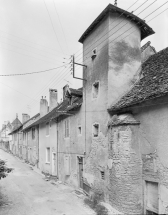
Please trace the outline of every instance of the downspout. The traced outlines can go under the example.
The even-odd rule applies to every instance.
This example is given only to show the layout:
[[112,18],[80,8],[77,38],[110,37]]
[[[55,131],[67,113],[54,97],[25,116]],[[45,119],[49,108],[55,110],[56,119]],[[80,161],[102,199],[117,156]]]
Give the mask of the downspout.
[[59,159],[58,158],[59,153],[58,152],[58,119],[57,119],[56,123],[56,127],[57,133],[56,131],[57,135],[57,178],[59,178],[59,176],[58,171],[59,173],[58,168],[58,163]]

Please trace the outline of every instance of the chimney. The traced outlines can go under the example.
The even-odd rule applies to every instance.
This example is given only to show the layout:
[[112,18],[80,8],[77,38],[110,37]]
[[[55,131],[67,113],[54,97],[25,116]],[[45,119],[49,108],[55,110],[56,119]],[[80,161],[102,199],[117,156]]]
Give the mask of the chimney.
[[63,88],[63,102],[65,100],[66,96],[65,95],[66,91],[69,87],[69,85],[65,85]]
[[58,105],[57,98],[57,90],[55,89],[49,89],[49,111]]
[[48,103],[45,96],[45,98],[43,98],[43,95],[40,101],[40,117],[41,117],[47,114],[48,112]]
[[30,117],[28,114],[22,113],[22,124],[24,124],[28,119],[29,121]]

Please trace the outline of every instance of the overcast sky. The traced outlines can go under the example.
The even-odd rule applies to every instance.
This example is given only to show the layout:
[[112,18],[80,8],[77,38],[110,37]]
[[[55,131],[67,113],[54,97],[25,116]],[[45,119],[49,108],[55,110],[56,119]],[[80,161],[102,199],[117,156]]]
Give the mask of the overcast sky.
[[[78,62],[82,62],[82,45],[77,41],[85,30],[109,3],[114,3],[114,1],[104,0],[16,0],[0,0],[0,74],[11,74],[32,72],[41,71],[61,66],[69,62],[70,55],[76,53]],[[73,81],[69,66],[53,70],[48,72],[31,75],[18,76],[0,77],[0,128],[4,121],[13,121],[17,112],[21,121],[21,113],[28,113],[31,117],[39,112],[39,105],[41,96],[48,96],[49,88],[56,88],[59,92],[59,100],[61,99],[63,86],[68,83],[72,87],[76,88],[81,86],[81,81]],[[168,10],[148,23],[156,33],[142,41],[142,45],[150,40],[152,45],[158,51],[168,47]],[[139,15],[140,18],[143,18],[166,2],[168,0],[148,0],[145,4],[134,13],[136,15],[153,2],[155,2]],[[126,10],[137,0],[118,0],[118,7]],[[146,19],[146,22],[167,8],[168,8],[168,3],[162,7]],[[130,13],[147,0],[139,0],[133,7],[128,10]],[[78,73],[80,76],[80,67]]]

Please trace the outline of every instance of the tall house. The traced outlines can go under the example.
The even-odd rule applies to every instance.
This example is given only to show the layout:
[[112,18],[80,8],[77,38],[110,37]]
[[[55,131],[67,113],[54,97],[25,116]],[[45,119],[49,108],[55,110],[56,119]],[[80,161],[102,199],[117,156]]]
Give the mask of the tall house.
[[84,87],[86,87],[86,97],[89,98],[88,101],[92,99],[89,93],[92,91],[93,98],[94,91],[98,91],[98,100],[101,101],[101,107],[104,103],[108,107],[115,103],[133,84],[141,68],[141,41],[148,36],[154,34],[154,32],[145,22],[145,21],[139,18],[132,13],[130,13],[111,4],[109,4],[102,12],[92,23],[83,34],[80,38],[79,42],[83,43],[83,62],[87,67],[84,71],[84,78],[88,81],[84,83]]
[[[111,172],[109,169],[112,164],[109,156],[112,151],[108,140],[108,122],[110,117],[111,117],[107,110],[111,106],[117,102],[133,85],[139,77],[139,74],[141,70],[141,41],[148,36],[154,34],[154,31],[142,20],[136,16],[134,14],[121,9],[111,4],[110,3],[92,23],[78,40],[83,44],[83,64],[87,66],[83,71],[83,78],[85,79],[83,82],[83,103],[82,107],[85,114],[85,136],[86,153],[85,164],[83,174],[87,183],[99,192],[104,193],[106,199],[113,203],[114,192],[119,193],[121,189],[116,186],[118,186],[118,179],[114,182],[111,181],[110,176]],[[135,188],[132,193],[133,199],[137,195]],[[117,187],[114,191],[111,182]],[[138,171],[141,171],[139,166]],[[123,191],[127,194],[129,192]]]

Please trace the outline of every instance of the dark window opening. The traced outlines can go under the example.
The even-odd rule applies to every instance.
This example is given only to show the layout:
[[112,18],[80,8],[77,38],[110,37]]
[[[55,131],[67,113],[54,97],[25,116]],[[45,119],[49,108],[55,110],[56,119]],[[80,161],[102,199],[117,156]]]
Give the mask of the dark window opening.
[[78,125],[78,135],[81,135],[82,130],[80,125],[79,127]]
[[101,171],[101,179],[104,180],[105,180],[105,172],[103,171]]
[[93,127],[93,135],[94,137],[98,137],[99,131],[99,124],[94,124]]
[[92,94],[93,98],[97,98],[98,97],[99,89],[99,82],[95,82],[93,85],[92,90]]
[[32,139],[35,139],[35,128],[32,128]]

